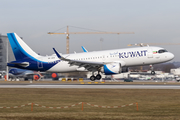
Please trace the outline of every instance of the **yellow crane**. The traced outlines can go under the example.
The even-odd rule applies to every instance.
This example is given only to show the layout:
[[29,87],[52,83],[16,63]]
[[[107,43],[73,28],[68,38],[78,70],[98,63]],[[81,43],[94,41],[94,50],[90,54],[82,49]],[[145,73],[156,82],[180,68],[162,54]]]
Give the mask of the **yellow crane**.
[[180,45],[180,43],[138,43],[136,44],[129,44],[126,46],[141,46],[142,48],[142,46],[155,45]]
[[72,34],[119,34],[117,35],[122,34],[134,34],[134,32],[69,32],[69,28],[67,25],[67,31],[63,33],[61,33],[49,32],[47,33],[52,35],[53,34],[65,34],[66,36],[66,53],[69,54],[69,35]]

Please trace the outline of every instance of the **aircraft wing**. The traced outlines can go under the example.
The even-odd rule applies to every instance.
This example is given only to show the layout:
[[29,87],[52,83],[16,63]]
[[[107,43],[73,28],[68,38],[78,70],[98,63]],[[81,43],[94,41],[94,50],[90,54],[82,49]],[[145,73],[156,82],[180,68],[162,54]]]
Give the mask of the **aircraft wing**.
[[78,68],[83,67],[89,71],[94,71],[98,70],[98,69],[108,63],[103,62],[99,62],[89,61],[84,61],[76,60],[68,59],[62,56],[61,56],[59,52],[54,49],[56,48],[53,48],[54,51],[59,59],[66,61],[68,61],[70,65],[71,66],[76,65],[80,67]]

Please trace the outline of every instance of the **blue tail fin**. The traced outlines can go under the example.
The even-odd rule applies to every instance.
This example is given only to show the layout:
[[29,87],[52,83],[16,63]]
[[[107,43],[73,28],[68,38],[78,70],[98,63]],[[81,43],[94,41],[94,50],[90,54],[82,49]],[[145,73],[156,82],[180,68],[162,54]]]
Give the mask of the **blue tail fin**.
[[22,39],[15,33],[7,33],[8,38],[13,52],[16,59],[16,60],[20,60],[30,58],[32,59],[37,57],[39,55],[35,53]]
[[50,61],[43,60],[44,57],[37,54],[19,37],[16,33],[8,33],[7,35],[9,39],[10,44],[12,48],[12,50],[16,59],[16,61],[12,61],[7,64],[8,66],[13,67],[24,69],[39,71],[46,71],[48,70],[58,63],[59,62],[54,62],[54,61],[50,63],[48,62]]

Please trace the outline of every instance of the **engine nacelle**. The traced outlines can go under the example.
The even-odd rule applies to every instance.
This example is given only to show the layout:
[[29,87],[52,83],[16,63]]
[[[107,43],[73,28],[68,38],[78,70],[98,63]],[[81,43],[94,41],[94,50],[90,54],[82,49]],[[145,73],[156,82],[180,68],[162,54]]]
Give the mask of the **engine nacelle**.
[[51,76],[53,80],[58,80],[59,78],[58,74],[56,73],[52,73]]
[[120,63],[109,63],[111,64],[107,64],[102,67],[100,71],[106,75],[117,74],[121,73],[122,70],[121,65]]
[[34,75],[33,76],[34,81],[35,80],[39,80],[40,79],[40,75],[38,74]]

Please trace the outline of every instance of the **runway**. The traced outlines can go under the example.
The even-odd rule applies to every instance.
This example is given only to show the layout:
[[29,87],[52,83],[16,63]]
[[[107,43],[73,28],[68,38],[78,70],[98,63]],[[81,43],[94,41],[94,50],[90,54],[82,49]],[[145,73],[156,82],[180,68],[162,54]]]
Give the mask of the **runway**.
[[88,84],[90,85],[84,84],[57,84],[58,85],[54,84],[2,84],[1,83],[0,88],[70,88],[79,89],[77,88],[82,89],[180,89],[180,85],[116,85],[110,84],[106,85],[98,84]]

